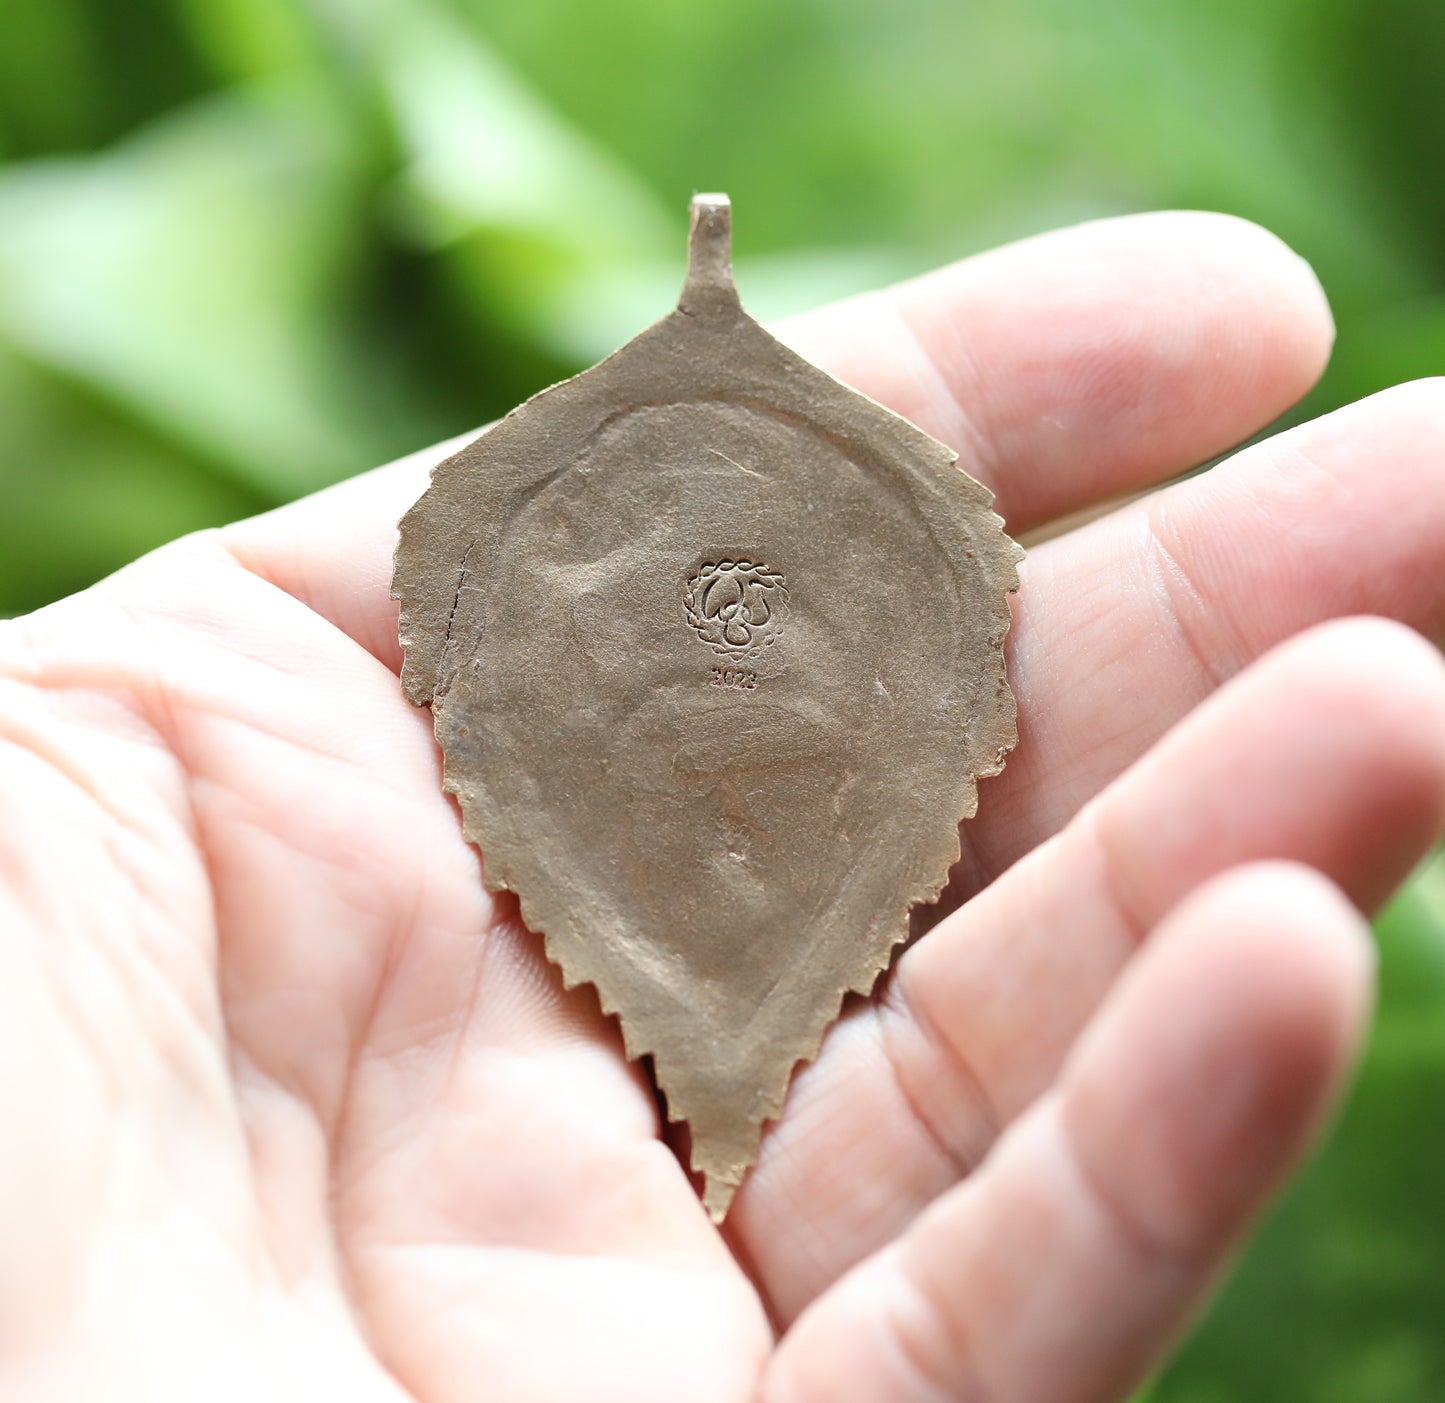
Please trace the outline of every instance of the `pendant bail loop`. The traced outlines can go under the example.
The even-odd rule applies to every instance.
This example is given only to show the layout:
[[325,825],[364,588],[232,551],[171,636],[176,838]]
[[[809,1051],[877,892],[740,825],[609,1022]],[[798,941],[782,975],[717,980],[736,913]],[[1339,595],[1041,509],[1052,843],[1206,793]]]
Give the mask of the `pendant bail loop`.
[[728,195],[719,193],[704,193],[693,196],[690,209],[689,262],[687,277],[679,301],[679,309],[690,314],[712,307],[740,307],[740,301],[733,278],[731,262],[731,205]]

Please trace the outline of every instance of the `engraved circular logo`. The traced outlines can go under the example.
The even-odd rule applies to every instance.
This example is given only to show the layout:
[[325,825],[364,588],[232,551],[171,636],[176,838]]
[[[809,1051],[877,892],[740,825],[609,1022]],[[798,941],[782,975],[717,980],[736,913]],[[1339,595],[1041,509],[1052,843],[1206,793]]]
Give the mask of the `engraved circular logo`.
[[688,579],[683,597],[689,624],[704,644],[720,655],[737,658],[754,655],[774,642],[780,632],[789,595],[781,573],[752,558],[732,554],[703,560]]

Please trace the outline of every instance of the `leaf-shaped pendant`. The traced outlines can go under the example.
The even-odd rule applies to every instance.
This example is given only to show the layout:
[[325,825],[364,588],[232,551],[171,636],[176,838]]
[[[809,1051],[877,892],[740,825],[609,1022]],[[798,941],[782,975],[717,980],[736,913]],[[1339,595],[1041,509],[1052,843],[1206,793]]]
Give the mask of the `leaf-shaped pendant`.
[[686,1119],[709,1210],[721,1219],[798,1062],[814,1056],[847,991],[867,992],[907,932],[910,907],[936,897],[959,853],[958,821],[975,813],[977,777],[998,773],[1017,735],[1002,653],[1021,550],[1005,535],[988,491],[957,468],[954,452],[787,350],[743,311],[730,272],[730,206],[722,195],[693,201],[689,273],[676,310],[593,369],[537,395],[436,469],[429,489],[403,520],[392,591],[400,600],[406,696],[432,705],[447,778],[492,889],[511,889],[570,985],[589,981],[621,1023],[629,1056],[650,1055],[672,1119]]

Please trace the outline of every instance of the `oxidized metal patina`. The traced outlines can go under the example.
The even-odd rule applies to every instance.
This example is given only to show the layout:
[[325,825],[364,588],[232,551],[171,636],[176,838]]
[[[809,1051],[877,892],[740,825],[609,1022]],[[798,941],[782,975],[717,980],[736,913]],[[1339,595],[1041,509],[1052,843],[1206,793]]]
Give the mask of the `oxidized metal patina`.
[[709,1209],[721,1219],[799,1060],[813,1057],[847,990],[867,992],[908,930],[909,908],[936,896],[959,853],[958,823],[975,812],[977,778],[998,772],[1017,737],[1002,653],[1021,550],[1005,535],[988,491],[957,468],[954,452],[787,350],[743,311],[730,276],[730,208],[723,196],[694,201],[690,271],[676,310],[598,366],[535,397],[437,468],[430,489],[403,520],[395,570],[408,697],[432,706],[447,777],[493,889],[511,889],[569,983],[590,982],[621,1023],[630,1056],[650,1054],[672,1118],[687,1119]]

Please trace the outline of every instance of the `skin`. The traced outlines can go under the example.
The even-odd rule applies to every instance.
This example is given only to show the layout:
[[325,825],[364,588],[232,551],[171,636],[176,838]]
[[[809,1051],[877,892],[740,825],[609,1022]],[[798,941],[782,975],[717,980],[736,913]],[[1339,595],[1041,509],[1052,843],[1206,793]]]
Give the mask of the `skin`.
[[1161,215],[1097,223],[1012,246],[779,329],[801,352],[957,447],[1016,532],[1053,530],[1026,561],[1010,646],[1022,741],[966,831],[949,915],[904,954],[876,1000],[852,1004],[795,1085],[723,1232],[711,1227],[659,1126],[654,1097],[587,989],[565,992],[508,899],[488,897],[441,782],[428,716],[402,700],[388,579],[395,524],[444,446],[245,524],[173,543],[85,593],[0,628],[0,1208],[0,1394],[9,1399],[301,1399],[761,1403],[1121,1400],[1165,1352],[1211,1289],[1252,1220],[1314,1139],[1350,1065],[1370,999],[1372,954],[1364,919],[1430,847],[1445,816],[1445,673],[1434,647],[1445,630],[1445,387],[1407,385],[1250,447],[1219,466],[1069,530],[1061,518],[1156,485],[1252,434],[1301,396],[1323,367],[1333,332],[1314,276],[1269,234],[1217,215]]

